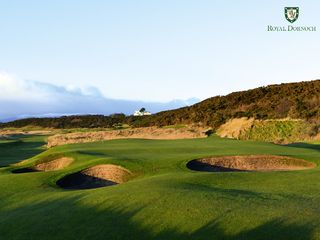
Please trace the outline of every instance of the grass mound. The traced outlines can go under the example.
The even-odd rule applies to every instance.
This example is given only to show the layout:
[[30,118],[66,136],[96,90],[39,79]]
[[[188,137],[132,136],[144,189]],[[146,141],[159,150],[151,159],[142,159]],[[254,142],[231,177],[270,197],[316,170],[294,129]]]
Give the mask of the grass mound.
[[217,172],[226,171],[279,171],[300,170],[312,168],[316,166],[315,164],[301,159],[292,158],[283,156],[267,155],[250,155],[246,156],[234,156],[212,157],[199,159],[191,161],[187,163],[187,167],[192,170],[201,171]]
[[122,167],[110,164],[101,164],[103,165],[98,165],[84,170],[79,172],[68,175],[57,181],[57,185],[63,188],[68,189],[87,189],[96,188],[115,185],[125,182],[129,179],[131,175],[130,171]]

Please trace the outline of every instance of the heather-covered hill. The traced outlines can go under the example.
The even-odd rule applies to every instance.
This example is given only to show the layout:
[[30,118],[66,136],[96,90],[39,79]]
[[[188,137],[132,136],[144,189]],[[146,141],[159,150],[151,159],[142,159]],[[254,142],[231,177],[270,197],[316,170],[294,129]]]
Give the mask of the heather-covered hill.
[[210,98],[192,106],[159,113],[146,121],[148,123],[166,125],[185,123],[200,123],[216,128],[229,119],[243,117],[252,117],[256,119],[265,119],[294,118],[313,120],[319,119],[320,115],[320,79],[313,81],[266,86],[246,91],[235,92],[225,96],[218,96]]
[[225,96],[218,96],[210,98],[191,106],[162,112],[149,116],[140,117],[126,116],[122,114],[117,114],[109,116],[96,115],[78,116],[72,116],[56,118],[34,118],[18,120],[0,125],[3,127],[13,127],[36,126],[58,128],[92,128],[121,126],[121,124],[128,124],[134,127],[151,126],[161,126],[181,124],[198,124],[206,126],[210,126],[215,129],[228,120],[233,118],[248,117],[252,117],[256,119],[279,119],[283,118],[304,119],[313,122],[319,121],[320,115],[320,80],[310,81],[266,86],[246,91],[235,92]]

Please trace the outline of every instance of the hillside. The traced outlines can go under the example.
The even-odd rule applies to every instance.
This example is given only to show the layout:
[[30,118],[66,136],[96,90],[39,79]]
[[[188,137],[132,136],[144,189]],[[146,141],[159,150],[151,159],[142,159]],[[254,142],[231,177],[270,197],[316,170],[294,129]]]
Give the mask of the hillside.
[[276,85],[271,85],[246,91],[235,92],[225,96],[218,96],[210,98],[192,106],[170,111],[162,112],[154,116],[148,120],[154,124],[169,125],[183,123],[199,123],[216,128],[229,119],[244,117],[252,117],[256,119],[273,119],[288,118],[314,120],[320,119],[320,80],[314,81],[292,83]]
[[74,116],[55,118],[34,118],[18,120],[11,122],[1,124],[1,127],[14,127],[35,126],[59,128],[79,128],[113,127],[122,124],[128,124],[134,127],[155,126],[162,126],[180,124],[195,124],[213,127],[215,129],[228,120],[233,118],[252,117],[255,119],[278,119],[287,118],[308,120],[314,124],[316,129],[320,116],[320,80],[275,85],[271,85],[250,90],[232,93],[225,96],[218,96],[210,98],[191,106],[178,109],[161,112],[151,116],[137,117],[129,116],[125,117],[122,113],[110,116],[95,115],[83,116]]

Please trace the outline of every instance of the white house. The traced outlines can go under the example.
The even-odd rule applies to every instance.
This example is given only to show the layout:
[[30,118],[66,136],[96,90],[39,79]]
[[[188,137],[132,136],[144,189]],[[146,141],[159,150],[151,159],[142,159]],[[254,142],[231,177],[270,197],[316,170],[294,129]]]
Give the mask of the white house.
[[135,111],[133,114],[133,116],[144,116],[151,115],[151,113],[147,111],[142,111],[144,112],[139,111]]

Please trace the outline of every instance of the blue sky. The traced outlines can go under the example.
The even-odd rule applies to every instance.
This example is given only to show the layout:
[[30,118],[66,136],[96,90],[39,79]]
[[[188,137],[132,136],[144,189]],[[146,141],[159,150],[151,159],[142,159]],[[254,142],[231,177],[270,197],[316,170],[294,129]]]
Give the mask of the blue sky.
[[[320,8],[320,1],[245,1],[165,0],[157,1],[137,0],[102,1],[94,0],[90,1],[68,0],[44,1],[0,0],[0,71],[5,77],[9,75],[16,79],[45,83],[69,89],[97,89],[105,98],[160,102],[166,102],[176,99],[187,99],[192,97],[203,99],[213,96],[275,83],[309,80],[320,78],[319,63],[320,43],[320,20],[318,12]],[[284,19],[283,9],[287,6],[300,6],[300,17],[293,25],[306,26],[313,25],[318,27],[318,32],[266,32],[267,25],[280,26],[290,24]],[[0,89],[3,100],[11,99],[13,92],[5,90],[0,76]]]

